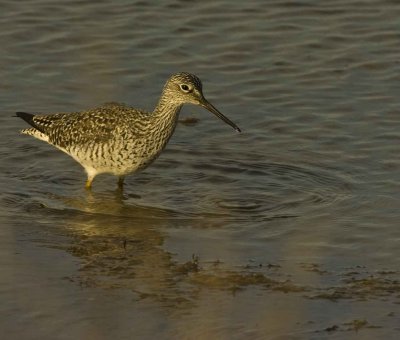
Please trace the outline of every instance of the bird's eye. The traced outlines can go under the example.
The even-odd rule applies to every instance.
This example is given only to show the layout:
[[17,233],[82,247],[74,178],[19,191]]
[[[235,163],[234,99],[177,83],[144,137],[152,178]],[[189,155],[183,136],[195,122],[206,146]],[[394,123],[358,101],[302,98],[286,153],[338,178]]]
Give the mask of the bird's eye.
[[187,93],[191,92],[191,88],[187,85],[185,84],[181,84],[180,87],[183,92]]

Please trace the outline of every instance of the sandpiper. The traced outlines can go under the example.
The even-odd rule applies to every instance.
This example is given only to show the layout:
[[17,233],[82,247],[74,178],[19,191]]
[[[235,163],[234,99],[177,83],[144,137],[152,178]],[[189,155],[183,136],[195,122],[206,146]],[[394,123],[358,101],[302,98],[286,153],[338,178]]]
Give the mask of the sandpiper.
[[160,98],[153,112],[147,112],[122,104],[112,102],[89,110],[71,113],[58,113],[47,115],[36,115],[24,112],[17,112],[16,115],[24,120],[33,127],[21,130],[21,133],[29,135],[46,142],[56,147],[69,155],[82,165],[87,174],[86,188],[90,189],[95,176],[102,173],[110,173],[119,177],[118,186],[122,188],[125,176],[130,173],[136,172],[145,168],[154,161],[165,147],[176,127],[178,116],[183,104],[190,103],[204,107],[240,133],[240,128],[227,118],[206,100],[202,92],[202,84],[199,78],[192,74],[183,72],[172,75],[167,81],[164,87]]

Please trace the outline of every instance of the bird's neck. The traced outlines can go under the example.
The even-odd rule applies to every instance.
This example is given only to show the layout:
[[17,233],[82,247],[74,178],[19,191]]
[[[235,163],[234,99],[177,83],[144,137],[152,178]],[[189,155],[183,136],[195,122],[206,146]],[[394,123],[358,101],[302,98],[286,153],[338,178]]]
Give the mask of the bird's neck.
[[165,93],[163,93],[158,103],[153,112],[153,117],[159,124],[163,125],[167,124],[168,125],[175,125],[178,119],[179,113],[182,107],[182,104],[178,104],[170,101]]

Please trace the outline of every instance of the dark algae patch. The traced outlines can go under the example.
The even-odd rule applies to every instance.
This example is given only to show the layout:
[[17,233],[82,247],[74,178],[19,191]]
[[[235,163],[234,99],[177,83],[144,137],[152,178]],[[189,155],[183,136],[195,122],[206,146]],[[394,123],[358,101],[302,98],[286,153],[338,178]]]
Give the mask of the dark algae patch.
[[387,297],[394,297],[397,301],[400,297],[400,282],[397,277],[396,272],[380,271],[373,274],[366,272],[361,274],[356,271],[352,271],[339,275],[340,284],[322,289],[321,291],[308,297],[315,299],[327,299],[332,301],[336,301],[342,299],[350,299],[364,301],[371,299],[383,299]]
[[315,333],[320,333],[325,332],[329,333],[340,332],[357,332],[363,329],[370,329],[383,328],[380,326],[378,326],[370,324],[366,319],[355,319],[350,321],[339,324],[335,324],[331,326],[327,327],[323,330],[319,330]]

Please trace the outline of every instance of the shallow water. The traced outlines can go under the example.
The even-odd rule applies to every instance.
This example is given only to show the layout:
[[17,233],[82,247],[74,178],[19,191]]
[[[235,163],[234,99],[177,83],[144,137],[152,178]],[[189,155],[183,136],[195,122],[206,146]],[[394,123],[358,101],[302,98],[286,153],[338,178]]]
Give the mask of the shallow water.
[[[1,137],[0,280],[1,309],[0,330],[6,338],[87,339],[175,338],[182,339],[300,339],[398,339],[400,329],[400,233],[399,222],[400,194],[400,21],[400,4],[396,1],[268,1],[205,1],[201,2],[159,1],[157,5],[142,1],[74,1],[27,0],[2,2],[0,18],[1,65],[0,116]],[[168,75],[178,71],[189,71],[201,77],[206,98],[243,129],[240,135],[201,108],[185,106],[180,118],[194,117],[191,124],[180,124],[163,155],[145,171],[127,178],[124,193],[116,191],[115,178],[99,175],[90,194],[83,189],[85,177],[81,167],[67,156],[41,142],[17,133],[25,123],[11,116],[18,110],[38,112],[76,111],[114,100],[151,110]]]

